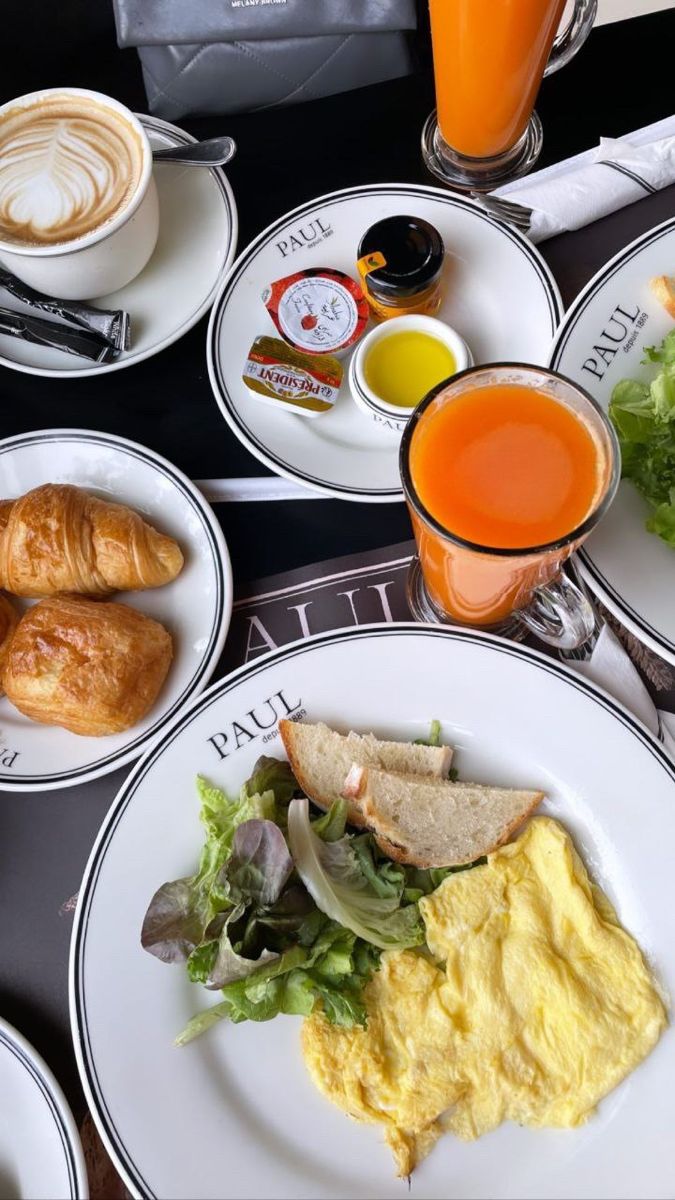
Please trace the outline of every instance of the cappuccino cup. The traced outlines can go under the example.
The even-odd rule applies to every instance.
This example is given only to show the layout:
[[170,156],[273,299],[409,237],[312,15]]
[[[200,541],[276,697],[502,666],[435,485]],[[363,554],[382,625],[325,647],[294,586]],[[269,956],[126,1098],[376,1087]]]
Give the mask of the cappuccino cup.
[[120,289],[140,273],[154,252],[159,228],[159,211],[156,187],[152,172],[152,149],[141,123],[126,107],[110,97],[82,88],[52,88],[34,92],[0,106],[0,263],[33,288],[66,299],[95,299]]

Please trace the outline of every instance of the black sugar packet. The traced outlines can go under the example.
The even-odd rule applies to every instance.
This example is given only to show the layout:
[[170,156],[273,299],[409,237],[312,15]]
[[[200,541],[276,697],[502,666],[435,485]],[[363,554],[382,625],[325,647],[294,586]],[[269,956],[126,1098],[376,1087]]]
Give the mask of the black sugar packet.
[[33,308],[57,316],[70,323],[66,325],[6,309],[0,309],[1,331],[26,340],[87,357],[96,361],[107,362],[115,360],[121,351],[130,348],[130,315],[123,310],[104,310],[79,301],[70,301],[44,295],[23,282],[10,272],[0,267],[0,287],[25,304]]
[[97,362],[112,362],[121,352],[98,334],[26,314],[0,308],[0,332],[32,343],[49,347],[84,357]]

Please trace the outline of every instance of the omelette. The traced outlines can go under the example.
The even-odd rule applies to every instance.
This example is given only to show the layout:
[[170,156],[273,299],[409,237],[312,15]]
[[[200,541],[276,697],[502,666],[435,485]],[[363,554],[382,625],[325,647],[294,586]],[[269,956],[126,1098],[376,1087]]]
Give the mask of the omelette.
[[552,818],[536,817],[517,840],[489,855],[487,864],[448,877],[433,894],[419,901],[433,962],[423,951],[386,952],[365,993],[368,1016],[366,1027],[343,1028],[331,1025],[319,1011],[303,1023],[302,1048],[307,1068],[320,1091],[355,1119],[382,1125],[401,1176],[407,1176],[445,1130],[471,1141],[508,1119],[528,1126],[573,1127],[585,1122],[601,1099],[634,1069],[653,1048],[666,1024],[665,1009],[636,941],[620,926],[607,896],[591,882],[566,830]]

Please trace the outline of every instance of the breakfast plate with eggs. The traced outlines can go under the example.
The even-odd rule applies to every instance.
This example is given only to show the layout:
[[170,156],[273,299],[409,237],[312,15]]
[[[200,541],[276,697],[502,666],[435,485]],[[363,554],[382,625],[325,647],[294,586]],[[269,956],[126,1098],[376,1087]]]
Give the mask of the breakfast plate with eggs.
[[157,453],[123,438],[96,431],[53,429],[18,435],[0,443],[0,790],[26,791],[68,787],[105,775],[140,756],[188,700],[206,685],[224,644],[232,606],[232,578],[227,546],[214,512],[194,484]]
[[[466,364],[471,355],[476,363],[504,360],[543,363],[563,310],[558,288],[545,261],[524,235],[494,218],[470,200],[433,187],[408,184],[384,184],[352,188],[319,197],[286,214],[257,236],[232,265],[214,302],[207,338],[208,365],[213,394],[227,424],[250,452],[273,471],[318,492],[341,499],[377,503],[397,502],[403,499],[398,470],[398,436],[395,424],[374,420],[352,396],[348,378],[350,357],[366,329],[368,310],[355,307],[348,293],[359,287],[357,261],[363,234],[395,216],[429,229],[441,240],[440,307],[433,307],[435,318],[454,331],[452,340],[462,346],[467,361],[451,360],[441,337],[426,347],[418,329],[406,329],[418,377],[422,364],[441,373],[426,379],[425,391]],[[353,308],[351,324],[345,315],[344,338],[337,346],[338,360],[330,358],[333,374],[340,363],[344,373],[338,396],[327,411],[310,420],[288,409],[274,412],[242,378],[265,367],[255,350],[256,340],[277,333],[311,351],[304,365],[305,374],[325,357],[321,346],[310,345],[312,329],[294,329],[290,302],[287,323],[277,302],[280,285],[293,280],[293,288],[302,288],[302,275],[324,272],[346,315]],[[385,372],[390,384],[400,382],[405,369],[398,360]],[[278,371],[288,379],[287,349],[278,342],[286,370]],[[303,312],[301,320],[314,321],[318,313]],[[335,288],[335,275],[340,273],[343,286]],[[308,299],[296,291],[294,304]],[[423,396],[405,397],[415,405]]]
[[125,782],[105,821],[85,872],[71,945],[70,996],[74,1043],[87,1100],[107,1148],[133,1196],[396,1198],[556,1198],[666,1197],[672,1184],[668,1134],[675,1116],[670,1085],[675,1059],[670,1010],[675,971],[670,898],[675,817],[675,767],[656,740],[620,704],[572,671],[531,649],[476,632],[404,623],[346,629],[299,642],[261,657],[210,688],[173,721]]

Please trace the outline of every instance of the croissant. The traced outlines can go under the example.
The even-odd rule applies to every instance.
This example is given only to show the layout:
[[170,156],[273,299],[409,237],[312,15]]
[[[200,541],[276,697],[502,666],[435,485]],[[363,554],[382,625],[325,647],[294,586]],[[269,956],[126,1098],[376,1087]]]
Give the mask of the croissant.
[[183,565],[183,555],[173,539],[158,532],[129,507],[100,499],[75,486],[66,484],[43,484],[15,500],[0,501],[0,586],[16,595],[38,598],[65,592],[104,596],[116,590],[124,591],[155,587],[169,582],[177,576]]
[[43,600],[29,609],[19,621],[8,649],[3,682],[8,698],[23,714],[38,722],[60,726],[78,734],[97,736],[122,732],[139,722],[152,707],[166,678],[173,652],[171,636],[160,623],[127,606],[111,602],[99,602],[80,597],[59,596]]
[[10,643],[16,626],[19,620],[19,614],[7,597],[0,593],[0,695],[3,694],[2,678]]

